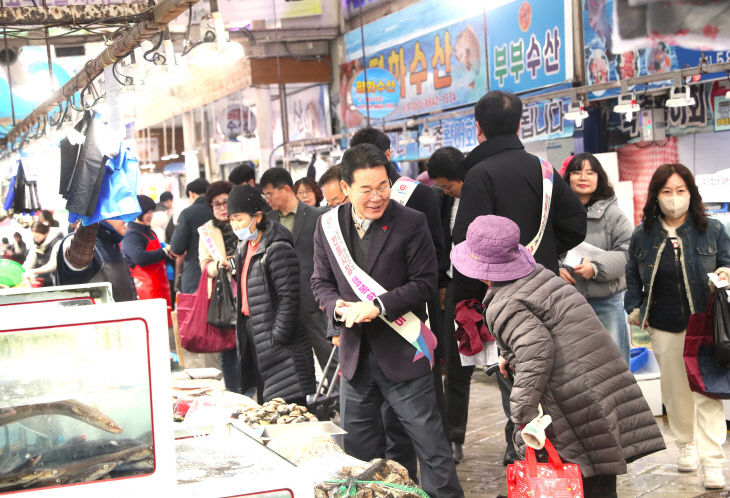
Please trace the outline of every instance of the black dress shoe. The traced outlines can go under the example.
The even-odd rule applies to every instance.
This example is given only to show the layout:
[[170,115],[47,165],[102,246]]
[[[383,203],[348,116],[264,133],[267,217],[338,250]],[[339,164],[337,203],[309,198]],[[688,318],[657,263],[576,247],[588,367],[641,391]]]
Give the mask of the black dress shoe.
[[513,463],[519,459],[519,457],[514,449],[513,445],[508,445],[504,454],[503,459],[503,464],[505,467]]
[[463,460],[463,453],[462,444],[454,442],[452,442],[451,445],[452,457],[456,465],[457,464]]

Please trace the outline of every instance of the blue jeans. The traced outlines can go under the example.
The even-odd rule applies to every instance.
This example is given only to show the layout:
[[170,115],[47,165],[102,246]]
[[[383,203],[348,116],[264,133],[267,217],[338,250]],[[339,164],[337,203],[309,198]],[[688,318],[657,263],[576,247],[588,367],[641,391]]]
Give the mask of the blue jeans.
[[622,293],[617,293],[606,297],[586,299],[599,319],[617,345],[621,354],[629,365],[630,359],[630,345],[628,324],[626,315],[623,306]]
[[232,349],[220,352],[220,360],[223,377],[226,390],[241,394],[241,373],[240,362],[237,349],[235,347]]

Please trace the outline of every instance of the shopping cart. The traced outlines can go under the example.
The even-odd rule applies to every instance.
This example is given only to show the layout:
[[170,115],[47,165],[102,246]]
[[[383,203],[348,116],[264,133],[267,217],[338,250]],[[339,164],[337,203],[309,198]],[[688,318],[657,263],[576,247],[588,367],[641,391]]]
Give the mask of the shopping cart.
[[[307,395],[307,409],[312,413],[320,420],[331,420],[339,410],[339,380],[340,368],[339,363],[336,359],[338,349],[335,345],[332,350],[327,362],[323,370],[321,379],[314,394]],[[327,377],[330,371],[332,371],[331,377]]]

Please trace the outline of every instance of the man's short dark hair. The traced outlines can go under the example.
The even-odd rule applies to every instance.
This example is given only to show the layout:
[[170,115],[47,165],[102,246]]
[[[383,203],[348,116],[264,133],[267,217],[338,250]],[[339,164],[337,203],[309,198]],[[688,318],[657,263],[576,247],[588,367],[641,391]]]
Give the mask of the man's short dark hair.
[[427,167],[428,174],[431,179],[442,178],[453,181],[463,181],[465,176],[465,170],[463,166],[464,154],[459,150],[454,147],[447,146],[437,149],[428,160]]
[[381,130],[369,127],[365,127],[358,130],[350,140],[349,143],[350,148],[364,143],[376,145],[380,150],[384,152],[390,149],[391,143],[390,138]]
[[354,171],[361,169],[367,169],[381,166],[385,167],[386,173],[388,172],[388,161],[383,151],[378,147],[369,143],[363,143],[347,149],[343,155],[341,163],[341,176],[347,185],[351,185],[354,180]]
[[159,199],[161,203],[162,203],[173,200],[173,196],[171,192],[167,191],[166,191],[161,194]]
[[271,168],[265,171],[262,176],[260,182],[260,186],[262,189],[269,185],[277,189],[280,189],[287,185],[293,190],[293,181],[289,172],[283,168],[279,167]]
[[493,136],[502,135],[516,134],[519,128],[522,112],[522,102],[518,96],[511,93],[495,90],[487,93],[479,100],[475,106],[475,118],[485,137],[489,138]]
[[228,180],[235,185],[241,185],[255,179],[255,172],[253,168],[249,165],[245,164],[241,164],[233,169],[229,175]]
[[321,188],[328,183],[332,181],[337,181],[338,183],[342,179],[341,174],[341,165],[336,165],[327,169],[320,178],[318,182],[319,187]]
[[191,192],[200,195],[204,195],[209,185],[209,182],[203,178],[199,178],[194,180],[187,184],[186,189],[186,196]]
[[9,244],[9,241],[7,237],[3,237],[2,239],[2,243],[7,244]]

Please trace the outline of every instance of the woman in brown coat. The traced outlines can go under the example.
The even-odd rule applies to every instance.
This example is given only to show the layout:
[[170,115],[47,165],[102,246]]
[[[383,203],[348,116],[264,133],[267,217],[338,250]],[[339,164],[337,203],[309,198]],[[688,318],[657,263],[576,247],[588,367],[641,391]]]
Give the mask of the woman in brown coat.
[[645,400],[616,345],[583,296],[572,286],[534,261],[532,255],[519,243],[520,231],[514,222],[498,216],[480,216],[469,226],[466,241],[453,248],[451,256],[454,267],[466,276],[484,281],[489,287],[485,300],[485,320],[490,333],[497,339],[504,361],[500,360],[501,370],[507,362],[514,371],[514,384],[510,399],[512,419],[516,426],[515,444],[524,455],[525,444],[520,429],[538,417],[538,404],[553,420],[545,432],[563,460],[579,464],[582,473],[585,497],[616,497],[616,475],[626,473],[627,463],[665,448],[664,441]]

